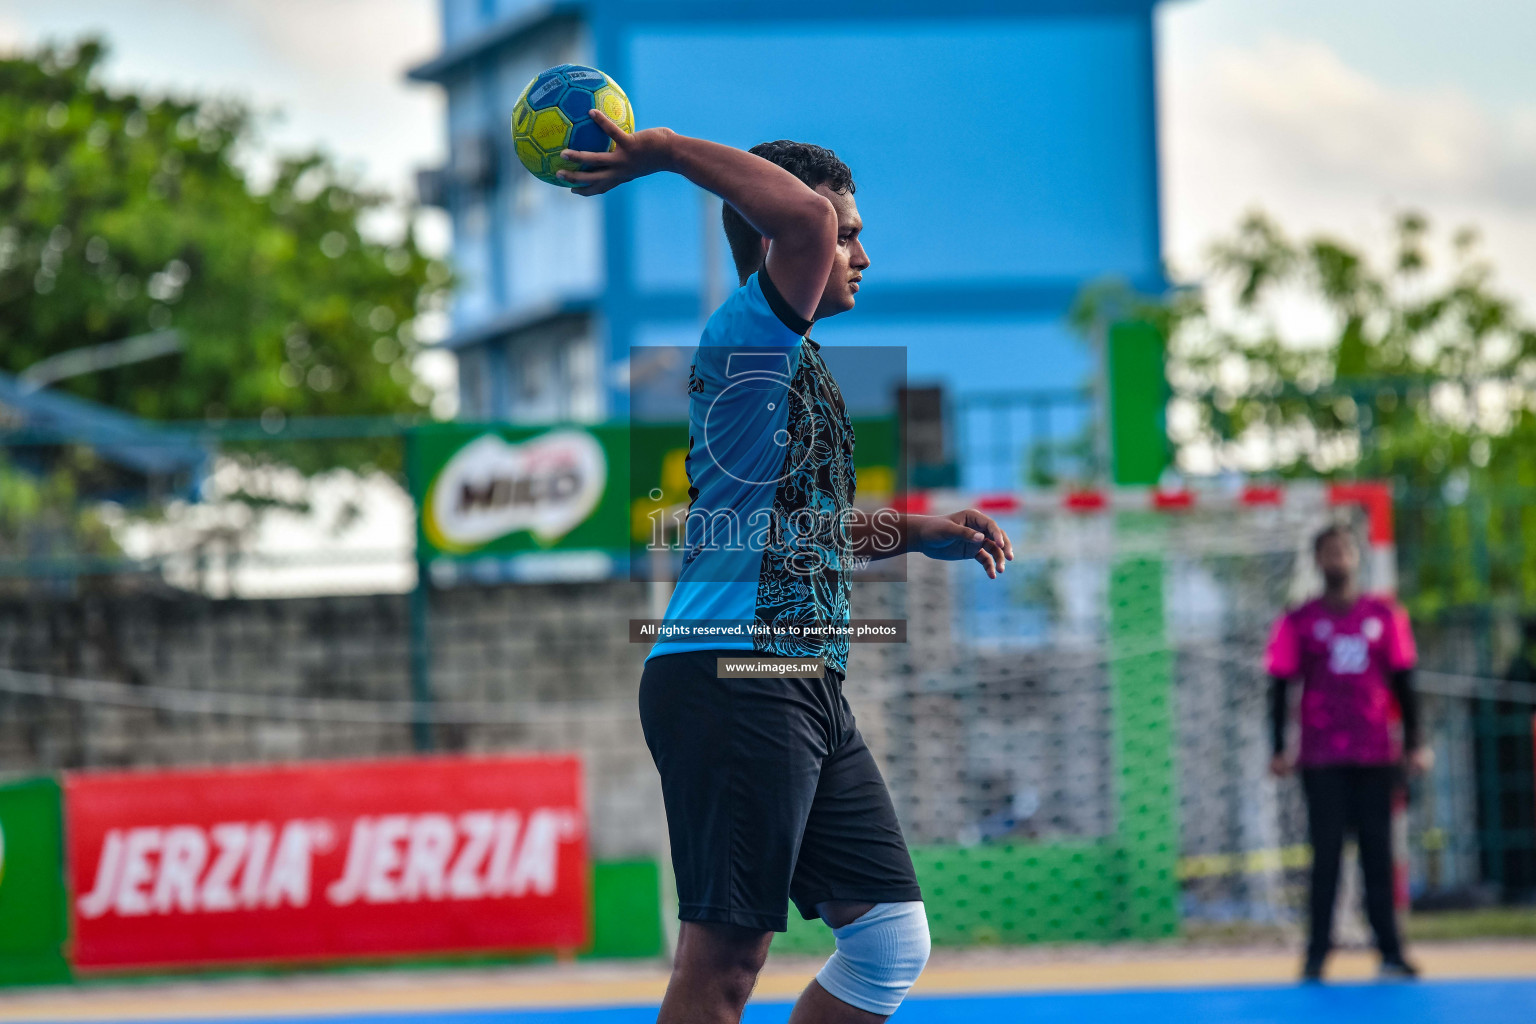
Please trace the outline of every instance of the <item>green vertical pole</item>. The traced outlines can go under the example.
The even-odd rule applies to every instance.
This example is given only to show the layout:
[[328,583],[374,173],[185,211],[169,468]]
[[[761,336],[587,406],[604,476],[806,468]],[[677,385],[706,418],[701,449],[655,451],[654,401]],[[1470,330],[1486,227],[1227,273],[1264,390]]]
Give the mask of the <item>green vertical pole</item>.
[[1164,341],[1156,327],[1145,322],[1129,321],[1112,324],[1108,329],[1105,358],[1112,481],[1119,486],[1154,485],[1170,463],[1166,432],[1166,409],[1168,393],[1164,368]]
[[[1173,712],[1173,653],[1167,644],[1163,596],[1164,568],[1160,553],[1117,555],[1109,570],[1109,645],[1112,728],[1117,774],[1117,824],[1113,874],[1120,887],[1120,932],[1127,937],[1151,939],[1176,934],[1179,920],[1179,884],[1176,871],[1180,843],[1174,754],[1176,739]],[[1161,530],[1154,513],[1135,513],[1117,517],[1116,532],[1121,536],[1144,538]]]
[[0,986],[68,982],[72,977],[64,952],[67,936],[66,913],[67,909],[63,870],[61,790],[52,778],[37,778],[0,786]]
[[418,751],[429,751],[434,747],[430,712],[433,701],[431,678],[430,617],[430,573],[421,539],[421,505],[425,498],[425,487],[419,476],[416,427],[409,427],[403,435],[405,472],[407,487],[416,509],[416,529],[414,543],[416,570],[416,582],[409,596],[409,661],[411,694],[413,705],[412,735],[414,748]]
[[[1109,646],[1113,736],[1117,771],[1117,830],[1112,857],[1120,894],[1120,932],[1127,937],[1154,938],[1176,934],[1179,920],[1179,884],[1176,872],[1180,843],[1175,771],[1176,734],[1173,713],[1173,654],[1168,645],[1163,601],[1164,563],[1154,544],[1150,553],[1118,555],[1111,564],[1109,586]],[[1156,485],[1170,461],[1166,430],[1167,383],[1164,368],[1165,345],[1159,330],[1139,320],[1111,323],[1106,333],[1105,376],[1111,481],[1117,486]],[[1117,515],[1116,536],[1141,541],[1128,547],[1144,553],[1163,527],[1154,512]]]

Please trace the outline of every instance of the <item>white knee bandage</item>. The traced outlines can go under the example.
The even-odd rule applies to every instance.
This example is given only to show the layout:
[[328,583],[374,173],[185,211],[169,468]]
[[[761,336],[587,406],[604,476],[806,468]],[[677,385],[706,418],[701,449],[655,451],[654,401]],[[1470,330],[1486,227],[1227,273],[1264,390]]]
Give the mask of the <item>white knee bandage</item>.
[[826,991],[841,1001],[875,1014],[890,1015],[897,1009],[925,966],[930,952],[930,937],[923,903],[922,902],[880,903],[852,923],[833,930],[837,943],[837,949],[816,977]]

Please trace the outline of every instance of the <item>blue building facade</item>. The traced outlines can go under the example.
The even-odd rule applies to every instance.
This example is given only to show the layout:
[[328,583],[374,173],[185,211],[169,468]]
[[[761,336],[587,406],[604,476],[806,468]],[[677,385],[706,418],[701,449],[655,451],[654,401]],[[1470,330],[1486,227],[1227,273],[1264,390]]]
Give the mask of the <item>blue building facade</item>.
[[539,69],[567,61],[601,66],[628,91],[639,127],[657,125],[743,147],[779,137],[811,141],[834,149],[853,169],[871,264],[855,311],[816,329],[823,344],[905,346],[910,380],[941,382],[950,393],[1082,386],[1097,373],[1094,351],[1064,325],[1064,315],[1084,282],[1114,275],[1143,290],[1162,290],[1152,0],[589,0],[540,4],[529,0],[442,0],[444,51],[409,74],[447,90],[450,160],[444,169],[424,175],[424,196],[447,207],[453,223],[453,258],[462,279],[449,340],[460,362],[462,416],[526,421],[614,419],[626,415],[631,346],[695,344],[702,311],[736,284],[718,226],[718,204],[675,175],[645,179],[596,200],[573,196],[526,175],[512,151],[508,122],[517,96]]

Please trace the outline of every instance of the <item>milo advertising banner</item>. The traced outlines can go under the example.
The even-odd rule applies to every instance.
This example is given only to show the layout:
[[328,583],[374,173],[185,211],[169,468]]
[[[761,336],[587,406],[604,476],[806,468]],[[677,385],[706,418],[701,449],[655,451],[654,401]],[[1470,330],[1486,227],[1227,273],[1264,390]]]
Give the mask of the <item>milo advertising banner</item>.
[[[411,431],[407,469],[418,510],[418,551],[436,585],[483,582],[596,579],[626,574],[631,559],[641,556],[652,532],[650,517],[661,510],[688,506],[688,483],[685,466],[688,440],[687,423],[525,426],[463,422],[426,425]],[[885,501],[892,495],[897,457],[897,431],[893,417],[854,418],[858,440],[855,459],[861,500]]]
[[418,508],[418,551],[436,582],[598,578],[622,572],[629,550],[629,436],[625,426],[585,426],[523,427],[501,424],[449,423],[420,428],[412,434],[409,467],[412,489]]

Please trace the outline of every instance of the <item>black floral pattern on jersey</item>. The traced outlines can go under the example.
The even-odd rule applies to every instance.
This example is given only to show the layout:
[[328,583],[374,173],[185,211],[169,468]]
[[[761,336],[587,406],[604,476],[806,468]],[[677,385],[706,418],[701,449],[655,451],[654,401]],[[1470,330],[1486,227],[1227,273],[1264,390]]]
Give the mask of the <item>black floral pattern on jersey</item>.
[[791,385],[785,471],[776,488],[758,583],[755,619],[774,632],[757,635],[753,645],[759,652],[792,657],[821,657],[840,674],[847,672],[848,640],[847,634],[786,636],[782,627],[846,627],[849,621],[849,558],[851,551],[845,513],[852,508],[857,488],[853,457],[855,436],[844,400],[814,341],[805,340]]
[[[695,439],[690,429],[688,441],[688,458],[686,463],[689,482],[688,492],[690,517],[700,493],[699,489],[693,482],[693,475],[691,467],[692,454],[695,449]],[[686,545],[681,565],[684,570],[700,555],[705,546],[703,535],[693,543]],[[687,392],[690,396],[704,393],[704,383],[697,371],[696,361],[690,368]]]

